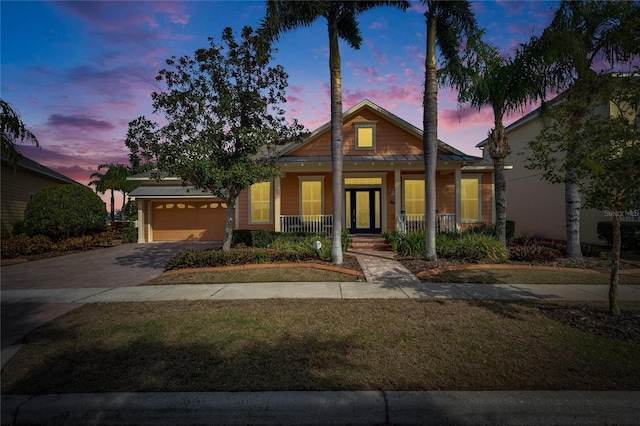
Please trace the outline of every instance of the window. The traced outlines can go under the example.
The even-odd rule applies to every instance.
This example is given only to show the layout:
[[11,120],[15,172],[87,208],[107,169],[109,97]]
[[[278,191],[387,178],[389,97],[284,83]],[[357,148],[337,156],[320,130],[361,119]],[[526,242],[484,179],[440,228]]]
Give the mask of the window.
[[250,191],[250,216],[249,221],[256,224],[261,223],[270,223],[272,219],[271,218],[271,182],[264,182],[260,183],[257,183],[251,186]]
[[355,129],[356,149],[374,149],[376,140],[375,135],[375,123],[371,122],[367,122],[365,123],[355,123]]
[[303,216],[318,215],[323,215],[322,206],[322,181],[301,181],[301,213]]
[[404,209],[407,215],[425,215],[425,180],[404,180],[404,196],[405,200]]
[[374,178],[345,178],[344,180],[344,184],[347,185],[362,185],[375,186],[382,185],[382,178],[378,177]]
[[460,180],[461,186],[461,218],[462,222],[478,222],[481,220],[480,213],[480,201],[479,194],[480,178],[477,177],[473,178],[463,178]]
[[303,220],[310,221],[314,221],[319,220],[319,216],[324,215],[324,176],[299,176],[299,215],[303,217]]

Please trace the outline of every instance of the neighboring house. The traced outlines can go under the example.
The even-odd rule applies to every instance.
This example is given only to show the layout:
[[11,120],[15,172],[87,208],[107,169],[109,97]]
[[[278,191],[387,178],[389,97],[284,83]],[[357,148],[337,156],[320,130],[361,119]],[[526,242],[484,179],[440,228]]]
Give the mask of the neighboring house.
[[0,215],[1,219],[1,234],[4,236],[11,234],[12,225],[18,221],[24,219],[24,212],[28,202],[36,193],[46,187],[59,184],[64,184],[81,185],[81,184],[24,156],[17,163],[15,167],[10,166],[4,157],[2,158],[1,171],[1,211]]
[[[530,170],[525,167],[528,158],[531,154],[527,147],[528,142],[532,141],[540,134],[543,124],[540,107],[506,127],[506,132],[512,152],[507,158],[507,162],[514,167],[506,175],[507,197],[507,219],[515,221],[515,233],[560,240],[566,240],[565,199],[565,189],[564,184],[552,184],[543,179],[541,170]],[[597,235],[597,222],[611,220],[604,211],[583,208],[581,212],[580,225],[580,236],[582,242],[592,244],[604,244],[603,240],[599,239]],[[610,104],[602,107],[599,112],[603,114],[611,114],[616,113],[614,104]],[[476,145],[484,150],[487,139]],[[484,152],[485,158],[490,159],[488,152]]]
[[[344,161],[343,165],[344,193],[343,225],[353,233],[377,234],[388,230],[423,228],[425,207],[424,192],[424,168],[421,130],[366,99],[344,113]],[[275,180],[256,184],[239,195],[233,229],[265,229],[286,232],[301,230],[332,232],[332,179],[330,145],[330,122],[313,131],[304,142],[283,147],[277,160],[282,173]],[[177,178],[166,178],[159,182],[146,173],[128,178],[142,182],[130,195],[138,201],[139,242],[179,240],[223,240],[226,204],[210,194],[184,186]],[[468,155],[440,141],[437,168],[437,199],[438,223],[441,230],[462,228],[472,223],[494,221],[492,163],[477,157]]]

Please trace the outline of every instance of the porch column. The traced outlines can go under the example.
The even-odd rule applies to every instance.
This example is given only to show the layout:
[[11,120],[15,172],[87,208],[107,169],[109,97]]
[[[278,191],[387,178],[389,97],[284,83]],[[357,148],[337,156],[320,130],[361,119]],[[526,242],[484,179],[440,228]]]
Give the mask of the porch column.
[[274,185],[274,232],[280,232],[281,230],[280,218],[281,214],[281,180],[280,176],[275,178]]
[[138,228],[137,232],[138,234],[138,238],[137,243],[145,243],[145,232],[146,220],[144,211],[144,207],[147,201],[143,200],[138,200],[137,205],[138,203]]
[[151,225],[152,220],[152,202],[153,201],[149,200],[146,202],[147,210],[146,221],[148,229],[148,238],[147,242],[153,242],[153,229]]
[[461,170],[459,167],[455,169],[455,206],[456,222],[456,226],[457,230],[461,230]]
[[394,171],[394,179],[395,207],[395,215],[394,219],[395,223],[394,229],[398,230],[398,220],[397,220],[401,213],[402,205],[403,195],[401,191],[402,186],[401,183],[401,172],[399,168]]

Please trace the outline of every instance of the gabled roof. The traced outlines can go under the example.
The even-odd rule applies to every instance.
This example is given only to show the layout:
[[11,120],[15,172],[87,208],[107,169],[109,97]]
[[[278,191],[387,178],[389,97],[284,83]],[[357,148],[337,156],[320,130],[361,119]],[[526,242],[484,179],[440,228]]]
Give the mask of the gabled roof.
[[[56,180],[60,181],[62,183],[84,186],[80,183],[35,161],[23,156],[17,160],[16,168],[21,168],[46,177]],[[7,158],[3,157],[1,158],[3,163],[7,162]]]
[[[417,138],[422,139],[423,135],[423,131],[415,126],[367,99],[365,99],[342,114],[344,123],[364,109],[368,109],[372,111],[398,127],[413,135]],[[284,156],[310,142],[322,133],[330,131],[331,125],[330,121],[311,132],[307,139],[301,143],[291,143],[280,149],[279,154]],[[466,156],[467,155],[438,139],[439,147],[443,150],[453,155]]]

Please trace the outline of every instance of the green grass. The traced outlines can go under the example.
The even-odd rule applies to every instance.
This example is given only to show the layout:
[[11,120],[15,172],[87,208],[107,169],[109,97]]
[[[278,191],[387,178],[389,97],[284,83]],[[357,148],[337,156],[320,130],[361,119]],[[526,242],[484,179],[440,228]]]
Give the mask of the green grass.
[[264,268],[210,272],[187,272],[178,274],[164,275],[144,283],[143,285],[164,285],[187,284],[216,284],[239,283],[266,282],[346,282],[361,281],[364,279],[355,276],[338,272],[323,270],[310,267],[284,267],[280,268]]
[[[439,274],[425,277],[423,281],[447,283],[471,283],[494,284],[580,284],[609,285],[609,274],[599,274],[580,272],[553,271],[539,270],[523,268],[524,269],[469,269],[443,272]],[[640,274],[634,274],[630,275],[620,274],[620,284],[640,284]]]
[[[27,394],[89,392],[160,391],[355,390],[640,390],[640,345],[601,338],[552,321],[540,313],[536,303],[477,301],[375,300],[267,300],[263,301],[211,301],[90,304],[83,306],[49,323],[26,337],[26,344],[2,370],[2,394]],[[624,305],[639,311],[640,303]]]

